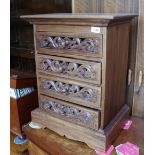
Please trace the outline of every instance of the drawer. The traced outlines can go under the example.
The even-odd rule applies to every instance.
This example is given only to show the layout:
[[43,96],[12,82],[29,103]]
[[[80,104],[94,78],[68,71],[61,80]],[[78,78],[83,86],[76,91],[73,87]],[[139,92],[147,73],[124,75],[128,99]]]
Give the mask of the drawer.
[[46,73],[51,75],[55,75],[60,77],[64,77],[70,79],[82,81],[87,82],[93,84],[100,84],[101,82],[101,63],[97,62],[84,61],[75,59],[71,59],[67,58],[52,56],[40,55],[36,55],[36,60],[37,70],[41,73]]
[[39,76],[38,78],[38,82],[40,93],[43,94],[53,97],[61,99],[67,101],[75,103],[81,105],[93,108],[100,109],[101,93],[101,87],[97,87],[93,86],[83,83],[73,81],[69,80],[65,80],[64,78],[60,78],[52,76]]
[[68,55],[76,55],[84,57],[84,56],[88,57],[102,57],[102,36],[101,34],[85,33],[67,33],[49,32],[36,32],[36,48],[38,53],[48,54],[51,55],[60,55],[60,54],[65,56]]
[[91,109],[82,107],[80,106],[59,100],[51,98],[46,96],[40,95],[40,99],[39,97],[40,103],[40,108],[48,113],[54,117],[74,123],[80,125],[97,130],[99,129],[99,116],[100,112],[96,110]]

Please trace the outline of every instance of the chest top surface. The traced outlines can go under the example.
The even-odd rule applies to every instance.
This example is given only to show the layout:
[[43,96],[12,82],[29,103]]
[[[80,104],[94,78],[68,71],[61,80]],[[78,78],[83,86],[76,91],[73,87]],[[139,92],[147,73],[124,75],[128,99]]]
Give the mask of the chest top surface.
[[30,22],[30,23],[37,24],[42,23],[47,23],[52,24],[53,20],[55,22],[62,22],[59,24],[74,24],[71,22],[78,22],[78,25],[84,24],[87,25],[94,25],[99,24],[102,26],[106,26],[112,23],[129,20],[137,16],[136,14],[118,13],[117,14],[107,13],[58,13],[54,14],[45,14],[27,15],[22,16],[20,17]]

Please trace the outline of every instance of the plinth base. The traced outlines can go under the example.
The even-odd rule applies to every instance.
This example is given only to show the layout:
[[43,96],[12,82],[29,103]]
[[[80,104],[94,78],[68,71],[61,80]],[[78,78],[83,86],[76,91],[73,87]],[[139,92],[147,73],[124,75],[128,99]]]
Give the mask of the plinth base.
[[97,131],[80,126],[72,123],[55,118],[38,108],[33,111],[32,110],[31,116],[32,114],[32,121],[40,124],[52,130],[62,136],[66,136],[67,138],[83,142],[85,142],[89,147],[99,151],[103,151],[105,152],[108,147],[117,137],[121,131],[122,130],[122,126],[129,118],[129,108],[126,104],[104,130],[101,130],[101,129]]

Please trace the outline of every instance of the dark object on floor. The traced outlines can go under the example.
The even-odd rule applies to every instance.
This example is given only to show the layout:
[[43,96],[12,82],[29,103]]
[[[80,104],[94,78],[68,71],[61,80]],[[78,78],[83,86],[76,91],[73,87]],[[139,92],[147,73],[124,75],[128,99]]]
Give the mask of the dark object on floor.
[[20,136],[16,136],[14,139],[14,143],[18,145],[23,144],[27,142],[26,136],[23,134]]
[[15,135],[12,133],[10,133],[10,155],[28,155],[28,143],[23,144],[19,145],[14,144],[14,139],[16,135]]

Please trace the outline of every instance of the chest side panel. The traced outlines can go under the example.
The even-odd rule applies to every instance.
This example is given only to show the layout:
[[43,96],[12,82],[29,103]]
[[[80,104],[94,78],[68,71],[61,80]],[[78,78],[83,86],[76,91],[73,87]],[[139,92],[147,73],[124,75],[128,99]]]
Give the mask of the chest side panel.
[[127,71],[128,61],[129,43],[130,24],[125,22],[125,24],[117,25],[110,27],[107,28],[107,36],[106,53],[106,57],[105,82],[105,87],[104,104],[104,108],[103,106],[104,112],[104,121],[103,123],[105,127],[114,117],[123,106],[125,103],[126,92],[127,82]]

